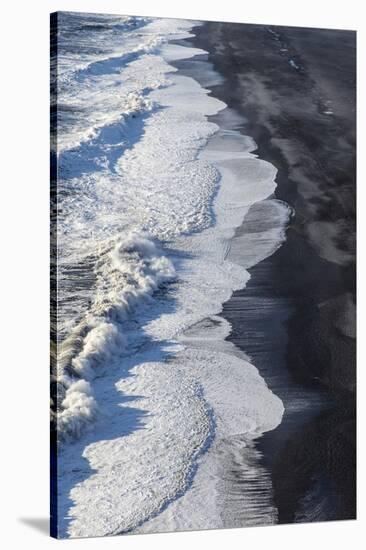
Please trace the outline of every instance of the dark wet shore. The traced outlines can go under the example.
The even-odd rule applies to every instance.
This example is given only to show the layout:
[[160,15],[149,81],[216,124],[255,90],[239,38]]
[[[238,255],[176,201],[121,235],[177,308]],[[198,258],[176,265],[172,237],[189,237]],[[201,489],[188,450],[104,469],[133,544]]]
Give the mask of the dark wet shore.
[[[192,44],[209,52],[208,59],[226,81],[210,87],[212,93],[244,116],[246,121],[240,131],[256,140],[259,157],[274,164],[278,170],[276,196],[295,208],[284,245],[272,256],[250,269],[251,279],[245,289],[236,293],[224,307],[223,315],[233,325],[231,340],[248,354],[272,390],[283,400],[286,410],[281,426],[264,436],[258,443],[264,462],[271,474],[279,523],[356,518],[355,415],[356,386],[355,311],[355,32],[217,23],[208,23],[196,28]],[[198,59],[196,79],[200,80]]]

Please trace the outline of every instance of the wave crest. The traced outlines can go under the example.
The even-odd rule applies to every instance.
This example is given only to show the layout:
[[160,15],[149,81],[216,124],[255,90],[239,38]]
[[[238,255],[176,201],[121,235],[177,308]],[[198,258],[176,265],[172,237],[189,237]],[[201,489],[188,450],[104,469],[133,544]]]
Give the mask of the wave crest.
[[165,256],[161,246],[145,233],[130,231],[108,251],[102,255],[97,269],[97,281],[96,298],[87,316],[75,329],[72,335],[61,344],[57,377],[58,389],[62,396],[57,414],[57,424],[58,440],[63,441],[80,437],[84,430],[96,419],[98,412],[98,405],[93,395],[92,381],[102,368],[108,368],[117,359],[129,353],[129,343],[124,331],[123,323],[128,320],[129,314],[137,308],[141,302],[149,298],[159,287],[175,278],[175,269],[172,261]]

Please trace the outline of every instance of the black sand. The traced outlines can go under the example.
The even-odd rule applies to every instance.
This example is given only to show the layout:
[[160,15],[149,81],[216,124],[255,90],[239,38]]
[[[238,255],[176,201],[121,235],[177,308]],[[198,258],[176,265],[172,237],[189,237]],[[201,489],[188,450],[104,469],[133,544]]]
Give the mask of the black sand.
[[[246,117],[242,132],[253,137],[258,145],[257,155],[275,165],[278,170],[276,196],[295,208],[284,245],[272,256],[250,270],[251,280],[244,290],[236,292],[224,308],[223,315],[231,322],[233,329],[230,339],[250,356],[272,390],[283,400],[286,410],[281,426],[261,439],[258,445],[263,454],[263,461],[271,473],[279,523],[356,518],[355,411],[356,390],[355,311],[355,51],[355,32],[215,23],[207,23],[194,29],[193,45],[209,52],[208,59],[226,81],[210,88],[215,96]],[[200,81],[198,63],[195,78]]]

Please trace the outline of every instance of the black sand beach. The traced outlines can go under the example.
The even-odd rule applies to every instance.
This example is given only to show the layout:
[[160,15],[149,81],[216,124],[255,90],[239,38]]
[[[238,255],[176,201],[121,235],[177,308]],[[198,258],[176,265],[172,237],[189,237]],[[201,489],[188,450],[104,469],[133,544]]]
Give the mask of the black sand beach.
[[[246,121],[240,131],[256,140],[258,157],[272,163],[278,169],[276,197],[288,203],[296,211],[287,232],[287,240],[275,254],[250,269],[251,279],[245,289],[235,293],[224,308],[223,315],[232,325],[231,340],[248,354],[272,390],[282,399],[286,410],[282,424],[259,441],[258,448],[263,453],[263,463],[270,470],[279,523],[356,518],[355,411],[356,391],[355,304],[355,59],[355,32],[215,23],[208,23],[196,28],[192,44],[210,52],[206,58],[225,79],[222,83],[211,87],[213,95],[244,116]],[[250,231],[250,227],[245,222],[240,231]],[[255,205],[249,214],[255,220]],[[185,68],[192,73],[193,61]],[[179,67],[184,71],[185,63],[179,62]],[[194,77],[200,81],[198,69]]]

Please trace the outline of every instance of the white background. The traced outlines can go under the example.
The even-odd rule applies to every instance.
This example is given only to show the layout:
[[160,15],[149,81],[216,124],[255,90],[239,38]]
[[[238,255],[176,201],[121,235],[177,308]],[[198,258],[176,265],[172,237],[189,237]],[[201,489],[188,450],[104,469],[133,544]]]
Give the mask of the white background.
[[[48,112],[49,12],[59,10],[87,11],[273,24],[358,29],[359,73],[359,121],[366,121],[363,99],[365,95],[365,26],[362,22],[362,1],[315,0],[265,1],[224,0],[220,2],[191,0],[165,2],[161,0],[45,1],[23,2],[10,0],[10,5],[3,3],[1,8],[0,51],[1,98],[0,135],[1,140],[0,237],[0,303],[1,341],[0,364],[1,425],[0,438],[1,481],[0,490],[0,543],[3,548],[49,548],[61,544],[71,548],[89,549],[122,547],[128,550],[213,547],[278,548],[291,549],[360,547],[361,537],[365,539],[365,500],[361,492],[365,490],[363,424],[364,410],[362,362],[364,354],[359,355],[359,495],[358,521],[175,534],[134,536],[59,542],[47,537],[49,452],[48,447],[48,286],[48,212],[49,190],[48,161]],[[364,126],[360,122],[358,191],[359,217],[359,341],[362,349],[364,297],[361,286],[365,278],[362,253],[364,230],[362,206],[364,197],[364,165],[362,157],[365,143],[362,137]]]

